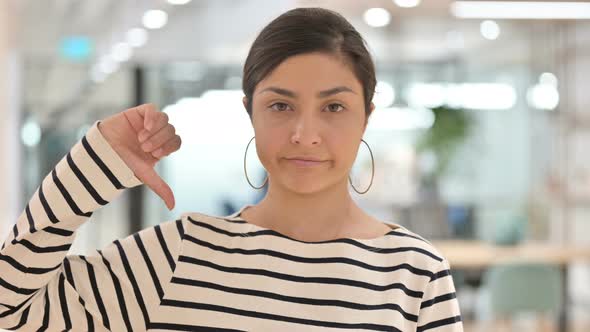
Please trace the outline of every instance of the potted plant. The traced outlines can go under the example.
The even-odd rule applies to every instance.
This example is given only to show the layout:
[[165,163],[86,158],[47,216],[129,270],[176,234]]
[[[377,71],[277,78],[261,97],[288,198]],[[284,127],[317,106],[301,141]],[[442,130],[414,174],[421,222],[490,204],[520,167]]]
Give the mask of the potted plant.
[[446,172],[451,161],[456,151],[461,145],[470,132],[472,121],[471,116],[466,109],[458,108],[454,108],[447,105],[443,105],[432,109],[435,118],[433,126],[426,131],[419,137],[416,148],[418,153],[423,155],[428,152],[435,160],[433,168],[423,173],[421,179],[421,189],[425,199],[438,199],[438,179]]

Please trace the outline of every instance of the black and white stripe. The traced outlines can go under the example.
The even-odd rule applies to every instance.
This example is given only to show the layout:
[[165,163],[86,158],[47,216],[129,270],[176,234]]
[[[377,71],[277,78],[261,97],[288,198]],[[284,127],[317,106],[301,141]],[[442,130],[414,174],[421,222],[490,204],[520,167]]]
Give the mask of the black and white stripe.
[[426,240],[404,228],[396,229],[377,242],[348,239],[311,243],[294,240],[271,230],[253,229],[253,225],[231,216],[218,217],[195,213],[187,214],[114,241],[91,255],[68,255],[76,231],[97,209],[111,201],[126,189],[141,184],[101,135],[96,123],[46,177],[21,214],[0,251],[0,329],[53,330],[126,331],[164,330],[189,331],[243,331],[255,329],[262,331],[325,331],[462,331],[461,317],[448,262]]

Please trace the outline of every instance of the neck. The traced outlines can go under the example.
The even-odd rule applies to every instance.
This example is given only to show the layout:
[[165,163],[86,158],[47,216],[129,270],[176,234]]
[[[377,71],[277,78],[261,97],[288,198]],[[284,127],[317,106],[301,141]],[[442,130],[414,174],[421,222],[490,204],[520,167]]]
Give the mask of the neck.
[[347,182],[342,182],[318,192],[307,194],[299,194],[273,183],[269,180],[269,189],[267,195],[256,206],[252,216],[259,225],[296,238],[300,238],[322,240],[326,238],[339,238],[350,225],[359,221],[363,214],[361,210],[352,199],[348,191]]

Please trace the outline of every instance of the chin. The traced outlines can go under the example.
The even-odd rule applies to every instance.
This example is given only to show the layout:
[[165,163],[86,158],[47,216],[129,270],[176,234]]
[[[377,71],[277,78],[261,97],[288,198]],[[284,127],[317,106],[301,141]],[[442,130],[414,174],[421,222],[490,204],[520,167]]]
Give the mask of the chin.
[[326,188],[319,185],[312,185],[306,186],[299,184],[295,186],[287,186],[286,188],[290,191],[296,194],[301,195],[308,195],[317,193],[322,191]]
[[[340,181],[334,177],[336,172],[334,168],[333,161],[328,161],[329,165],[324,165],[317,167],[296,167],[290,164],[287,164],[284,159],[280,161],[283,163],[275,170],[277,174],[271,178],[273,178],[280,182],[280,186],[289,191],[299,194],[311,194],[324,191],[335,185]],[[347,181],[347,177],[345,175],[342,179]]]
[[282,180],[282,186],[291,192],[303,195],[307,195],[322,192],[335,185],[331,179],[325,175],[320,175],[314,176],[296,176],[286,175],[287,178]]

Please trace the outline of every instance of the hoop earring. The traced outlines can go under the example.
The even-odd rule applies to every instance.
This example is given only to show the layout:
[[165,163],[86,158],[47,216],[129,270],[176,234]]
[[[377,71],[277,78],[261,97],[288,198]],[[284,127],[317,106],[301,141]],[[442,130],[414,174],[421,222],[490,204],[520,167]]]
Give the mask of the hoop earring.
[[263,184],[259,187],[254,186],[250,181],[247,174],[246,167],[246,159],[248,148],[251,143],[253,139],[254,141],[255,135],[249,142],[246,148],[245,154],[244,157],[244,171],[246,178],[246,179],[249,184],[249,185],[255,189],[262,189],[266,184],[268,180],[268,173],[265,180]]
[[374,168],[375,170],[374,164],[374,160],[372,151],[367,142],[365,142],[362,138],[361,140],[368,148],[371,156],[372,166],[371,180],[369,185],[367,189],[365,191],[361,192],[360,192],[356,189],[352,183],[352,181],[350,175],[349,176],[349,182],[352,187],[357,193],[361,194],[365,194],[369,190],[372,185],[374,177]]

